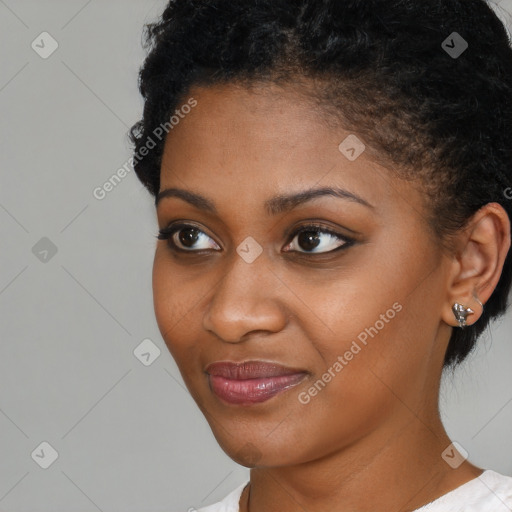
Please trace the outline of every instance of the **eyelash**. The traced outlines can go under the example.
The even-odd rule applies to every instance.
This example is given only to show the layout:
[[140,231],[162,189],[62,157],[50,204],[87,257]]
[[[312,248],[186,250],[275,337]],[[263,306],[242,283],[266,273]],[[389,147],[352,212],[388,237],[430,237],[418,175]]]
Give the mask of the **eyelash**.
[[[355,243],[355,239],[346,236],[326,228],[321,225],[312,223],[302,226],[291,234],[286,245],[287,246],[294,240],[296,236],[302,233],[311,231],[331,235],[345,243],[331,250],[318,253],[308,252],[303,252],[295,250],[285,251],[302,255],[315,256],[324,256],[341,250],[346,249]],[[206,234],[195,225],[180,223],[159,230],[158,235],[155,237],[160,240],[167,240],[170,249],[175,252],[191,254],[198,254],[213,250],[218,252],[217,249],[186,250],[178,247],[172,238],[175,234],[183,229],[190,228],[196,229],[201,233]]]

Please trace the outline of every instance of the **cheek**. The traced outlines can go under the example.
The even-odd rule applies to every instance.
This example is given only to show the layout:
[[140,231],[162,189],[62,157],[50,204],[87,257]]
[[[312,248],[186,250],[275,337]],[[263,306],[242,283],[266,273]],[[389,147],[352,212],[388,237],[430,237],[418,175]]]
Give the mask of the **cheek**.
[[173,306],[172,280],[165,271],[165,265],[159,249],[156,250],[154,259],[152,277],[153,303],[156,319],[161,333],[165,340],[164,333],[170,330],[175,321],[175,310]]
[[182,358],[181,354],[186,350],[187,346],[195,346],[188,340],[193,338],[194,334],[190,331],[191,326],[190,317],[197,306],[198,297],[200,297],[193,283],[183,281],[185,277],[180,274],[179,268],[175,265],[170,265],[165,251],[160,249],[156,250],[153,266],[152,282],[153,294],[153,303],[156,319],[161,335],[173,356],[179,365]]
[[[316,379],[334,382],[326,385],[331,390],[323,397],[329,401],[346,400],[350,407],[362,408],[356,404],[371,403],[367,410],[378,410],[378,404],[393,398],[393,391],[408,394],[407,385],[413,387],[415,382],[421,383],[432,368],[432,352],[437,349],[436,336],[439,325],[439,305],[442,301],[442,272],[436,269],[435,257],[424,248],[416,253],[423,257],[410,258],[411,251],[402,249],[374,252],[368,261],[362,262],[341,280],[318,283],[318,288],[310,291],[309,297],[318,297],[312,303],[314,312],[322,321],[321,329],[317,329],[318,321],[309,323],[303,320],[302,329],[307,332],[318,358],[318,364],[314,365]],[[297,290],[298,294],[306,292]]]
[[297,399],[300,403],[299,410],[307,414],[310,424],[303,427],[317,429],[323,433],[311,449],[329,452],[333,442],[345,445],[372,431],[389,418],[394,417],[404,407],[403,402],[410,404],[414,402],[428,369],[420,357],[421,348],[414,346],[415,357],[409,358],[411,347],[408,338],[410,327],[406,318],[408,305],[385,300],[361,307],[344,307],[337,326],[333,326],[333,330],[340,334],[319,338],[314,350],[320,355],[319,364],[315,364],[315,372],[308,384],[297,392]]

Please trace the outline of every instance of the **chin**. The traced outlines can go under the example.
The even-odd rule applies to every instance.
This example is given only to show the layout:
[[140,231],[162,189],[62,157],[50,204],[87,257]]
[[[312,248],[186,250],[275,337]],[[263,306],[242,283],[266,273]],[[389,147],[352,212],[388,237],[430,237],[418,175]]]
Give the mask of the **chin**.
[[285,439],[276,432],[268,436],[265,430],[260,437],[250,431],[238,432],[229,429],[219,428],[219,425],[214,425],[212,429],[213,434],[222,450],[233,460],[237,463],[247,468],[262,467],[276,467],[294,464],[301,462],[300,454],[296,448],[301,444],[293,441],[288,437]]

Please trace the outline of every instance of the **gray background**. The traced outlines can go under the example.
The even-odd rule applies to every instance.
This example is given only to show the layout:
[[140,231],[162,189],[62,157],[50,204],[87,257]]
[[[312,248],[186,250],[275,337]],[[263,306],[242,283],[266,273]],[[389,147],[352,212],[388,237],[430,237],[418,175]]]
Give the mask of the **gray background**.
[[[126,130],[141,116],[142,102],[137,90],[137,71],[144,57],[141,42],[142,25],[160,14],[166,1],[142,0],[0,0],[0,137],[1,143],[0,236],[0,512],[152,511],[181,511],[215,502],[248,478],[248,470],[231,461],[218,446],[204,418],[186,391],[178,371],[160,335],[154,317],[151,287],[151,270],[157,225],[152,200],[131,171],[102,201],[94,198],[93,191],[111,177],[131,156]],[[441,406],[448,433],[468,451],[471,460],[478,465],[512,475],[512,371],[511,314],[483,339],[475,355],[453,376],[444,379]],[[44,30],[58,42],[58,49],[45,60],[30,45]],[[135,348],[146,338],[162,351],[159,357],[146,367],[134,354]],[[41,442],[48,442],[59,456],[46,470],[39,466],[51,453]],[[500,16],[508,20],[512,0],[502,0]],[[46,38],[45,51],[51,46]]]

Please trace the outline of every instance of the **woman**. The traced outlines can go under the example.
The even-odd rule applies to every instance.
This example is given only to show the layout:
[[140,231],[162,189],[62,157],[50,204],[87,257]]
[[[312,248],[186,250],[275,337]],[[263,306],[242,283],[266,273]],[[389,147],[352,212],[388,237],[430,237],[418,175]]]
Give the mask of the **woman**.
[[204,511],[430,511],[512,511],[512,478],[471,464],[463,447],[449,439],[439,416],[438,399],[441,372],[463,362],[490,321],[505,312],[512,273],[510,222],[512,210],[512,53],[504,26],[484,0],[171,0],[159,21],[146,27],[149,53],[140,73],[140,89],[145,101],[143,119],[131,129],[136,174],[155,199],[159,228],[153,275],[154,304],[158,326],[188,388],[209,423],[220,446],[235,462],[251,468],[250,480]]

